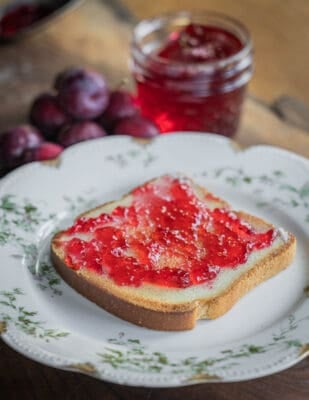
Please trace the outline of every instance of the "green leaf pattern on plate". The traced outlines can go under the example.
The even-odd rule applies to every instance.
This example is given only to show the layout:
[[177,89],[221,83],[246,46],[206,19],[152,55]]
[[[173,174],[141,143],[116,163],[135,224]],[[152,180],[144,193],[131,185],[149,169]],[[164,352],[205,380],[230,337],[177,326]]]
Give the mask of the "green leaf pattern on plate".
[[308,223],[309,221],[309,180],[300,186],[298,187],[286,182],[285,179],[286,177],[284,172],[279,170],[270,171],[269,174],[253,175],[249,175],[241,168],[228,167],[218,168],[211,172],[205,171],[199,175],[205,176],[209,176],[210,178],[223,180],[227,184],[234,187],[252,186],[253,193],[260,196],[263,192],[266,185],[276,189],[276,190],[280,196],[273,197],[271,200],[264,200],[264,199],[256,201],[256,206],[261,208],[271,206],[275,204],[285,207],[292,208],[304,208],[304,221]]
[[45,322],[41,321],[37,319],[37,312],[28,310],[26,307],[20,305],[19,298],[24,294],[22,290],[18,288],[15,288],[10,291],[0,291],[0,303],[2,307],[0,311],[0,319],[6,323],[11,323],[22,332],[28,335],[38,338],[43,339],[47,342],[51,339],[59,339],[67,336],[70,334],[64,331],[60,331],[56,329],[49,329],[45,327]]
[[143,145],[141,144],[138,149],[132,149],[124,153],[118,153],[111,155],[106,156],[106,161],[111,162],[118,166],[118,167],[123,168],[128,167],[131,161],[138,159],[144,167],[148,167],[151,164],[156,160],[156,157],[150,152],[146,149],[148,145]]
[[[39,210],[38,206],[33,204],[27,199],[20,200],[16,199],[14,195],[9,194],[0,198],[0,247],[7,245],[11,245],[15,249],[16,253],[12,254],[12,257],[22,260],[22,263],[28,268],[39,287],[43,290],[49,289],[52,295],[61,295],[62,293],[59,287],[61,283],[61,279],[52,266],[49,255],[44,255],[42,259],[39,259],[39,254],[40,244],[31,241],[26,233],[35,233],[42,224],[55,220],[55,214],[50,214],[46,216]],[[65,197],[63,198],[66,203],[66,211],[72,214],[77,214],[95,205],[93,201],[79,195],[75,200]],[[54,226],[53,231],[58,229]]]
[[[61,281],[59,276],[52,265],[49,254],[45,254],[40,260],[39,255],[40,245],[36,242],[32,242],[29,238],[28,233],[36,233],[36,231],[42,224],[55,220],[55,214],[43,215],[39,208],[26,199],[19,200],[10,194],[0,198],[0,247],[11,245],[14,249],[13,258],[21,260],[21,264],[25,265],[32,275],[38,286],[42,290],[50,290],[51,296],[63,294],[60,289]],[[12,323],[25,334],[48,341],[51,339],[59,339],[69,335],[70,333],[46,328],[44,322],[37,320],[37,312],[28,310],[24,307],[19,305],[18,298],[25,294],[18,288],[13,289],[0,292],[0,305],[4,306],[0,309],[0,321],[6,324]],[[93,206],[93,201],[89,202],[89,200],[80,196],[74,201],[68,198],[64,199],[67,204],[67,210],[70,212],[80,212]]]
[[105,347],[104,352],[98,354],[101,363],[110,365],[113,369],[122,369],[137,372],[162,373],[166,372],[176,374],[185,374],[194,375],[207,373],[211,376],[218,376],[218,368],[225,369],[240,364],[240,359],[246,358],[279,348],[284,351],[290,348],[295,348],[298,350],[303,347],[302,341],[290,338],[290,334],[296,329],[298,325],[309,319],[309,317],[296,321],[292,314],[288,320],[288,325],[282,328],[274,335],[269,343],[256,345],[257,344],[248,344],[232,349],[225,349],[220,352],[220,357],[201,359],[197,357],[190,357],[181,359],[177,362],[171,362],[168,356],[164,353],[157,351],[151,351],[138,339],[126,338],[123,332],[119,333],[118,338],[110,338],[108,341],[110,346]]

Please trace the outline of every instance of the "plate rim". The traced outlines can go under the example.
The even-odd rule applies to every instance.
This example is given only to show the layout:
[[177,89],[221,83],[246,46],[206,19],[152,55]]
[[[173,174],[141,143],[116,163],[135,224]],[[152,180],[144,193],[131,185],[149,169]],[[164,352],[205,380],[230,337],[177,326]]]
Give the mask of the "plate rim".
[[[104,379],[111,382],[135,386],[156,387],[171,387],[184,386],[208,382],[237,382],[250,379],[253,379],[279,372],[294,365],[309,355],[309,349],[296,357],[290,361],[288,366],[283,364],[274,371],[266,371],[251,377],[244,377],[238,376],[234,379],[227,379],[219,380],[211,376],[202,378],[191,382],[180,381],[170,382],[165,385],[160,382],[156,385],[154,380],[150,386],[147,382],[136,384],[129,379],[119,382],[119,380],[104,376],[98,376],[96,373],[81,369],[79,370],[74,367],[54,365],[47,361],[38,357],[23,353],[12,341],[5,331],[0,327],[0,336],[8,345],[21,354],[38,362],[56,368],[64,370],[69,370],[75,372],[80,372],[100,379]],[[157,140],[161,138],[174,136],[175,137],[180,135],[185,136],[192,136],[192,134],[206,139],[212,141],[220,142],[224,145],[228,146],[233,149],[232,151],[239,153],[254,151],[273,151],[283,156],[287,156],[297,162],[300,162],[305,168],[309,170],[309,160],[302,156],[294,153],[288,150],[283,149],[270,145],[256,145],[243,149],[236,149],[234,141],[230,139],[213,134],[209,134],[192,132],[176,132],[167,135],[163,135],[154,140]],[[35,169],[43,167],[41,162],[35,162],[18,168],[7,175],[0,180],[0,190],[2,190],[6,183],[13,179],[18,179],[21,174],[26,170],[31,171],[34,167]],[[61,156],[61,160],[67,157],[66,155],[79,150],[87,146],[94,146],[94,140],[93,143],[79,143],[65,150],[64,154]],[[120,137],[113,136],[105,138],[95,139],[95,141],[112,140],[127,140],[127,144],[132,138],[124,135]]]

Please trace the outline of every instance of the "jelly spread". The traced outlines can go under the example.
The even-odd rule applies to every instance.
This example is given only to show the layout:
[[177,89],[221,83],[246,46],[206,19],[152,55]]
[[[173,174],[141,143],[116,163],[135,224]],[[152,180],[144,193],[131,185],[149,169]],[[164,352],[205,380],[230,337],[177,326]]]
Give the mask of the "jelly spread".
[[[179,30],[172,31],[160,45],[153,44],[154,50],[144,55],[144,61],[137,57],[135,61],[135,77],[137,84],[137,103],[141,107],[143,115],[155,121],[162,133],[177,131],[191,131],[212,132],[231,137],[235,134],[238,126],[240,113],[245,91],[245,84],[251,75],[251,61],[247,58],[242,59],[240,55],[245,45],[238,36],[231,31],[215,25],[192,23]],[[228,62],[234,56],[238,59]],[[163,29],[162,36],[167,33]]]
[[[246,262],[250,254],[255,250],[266,248],[272,244],[275,234],[273,228],[263,232],[257,232],[246,222],[239,219],[235,213],[226,208],[210,208],[196,195],[189,180],[170,176],[164,176],[139,187],[131,193],[132,199],[129,207],[118,206],[109,214],[103,213],[95,218],[80,217],[64,234],[63,244],[66,256],[66,264],[73,269],[87,268],[99,274],[106,274],[119,285],[139,286],[145,282],[166,287],[183,288],[214,280],[222,269],[233,268]],[[217,199],[211,196],[211,200]]]
[[232,56],[241,50],[243,46],[240,40],[233,34],[219,27],[196,24],[189,24],[185,29],[179,32],[173,32],[168,42],[158,53],[159,56],[168,60],[191,63],[217,61]]

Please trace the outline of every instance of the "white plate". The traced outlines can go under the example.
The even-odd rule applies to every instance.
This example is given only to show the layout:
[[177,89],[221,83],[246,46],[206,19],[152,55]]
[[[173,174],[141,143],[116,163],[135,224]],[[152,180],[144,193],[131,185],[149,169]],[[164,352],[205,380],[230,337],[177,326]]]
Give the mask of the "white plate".
[[[0,328],[4,341],[20,353],[39,362],[58,368],[79,371],[106,380],[123,384],[156,387],[178,386],[209,381],[239,381],[267,375],[287,368],[304,358],[309,353],[309,302],[308,298],[309,220],[309,161],[288,152],[271,147],[257,146],[241,152],[227,139],[215,135],[187,133],[162,136],[148,144],[138,142],[126,137],[110,137],[73,146],[62,155],[59,165],[36,163],[20,168],[3,179],[0,184]],[[295,234],[298,241],[297,253],[291,267],[253,290],[236,304],[230,312],[215,321],[199,321],[195,329],[184,332],[159,332],[138,327],[112,316],[78,294],[61,280],[52,267],[48,256],[50,236],[53,231],[69,224],[74,216],[93,205],[116,199],[138,184],[160,174],[182,172],[224,197],[237,209],[243,209],[265,218]]]

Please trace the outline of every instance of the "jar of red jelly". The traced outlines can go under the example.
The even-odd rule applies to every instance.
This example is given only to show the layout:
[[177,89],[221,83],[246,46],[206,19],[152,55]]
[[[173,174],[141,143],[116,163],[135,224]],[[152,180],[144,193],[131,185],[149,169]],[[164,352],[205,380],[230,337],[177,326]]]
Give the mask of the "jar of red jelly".
[[217,13],[201,13],[179,12],[172,15],[165,15],[155,18],[141,21],[135,28],[133,34],[131,67],[137,86],[137,101],[144,115],[157,123],[162,133],[174,131],[192,131],[211,132],[231,137],[235,134],[237,129],[247,84],[252,75],[252,43],[247,29],[240,23],[233,19]]

